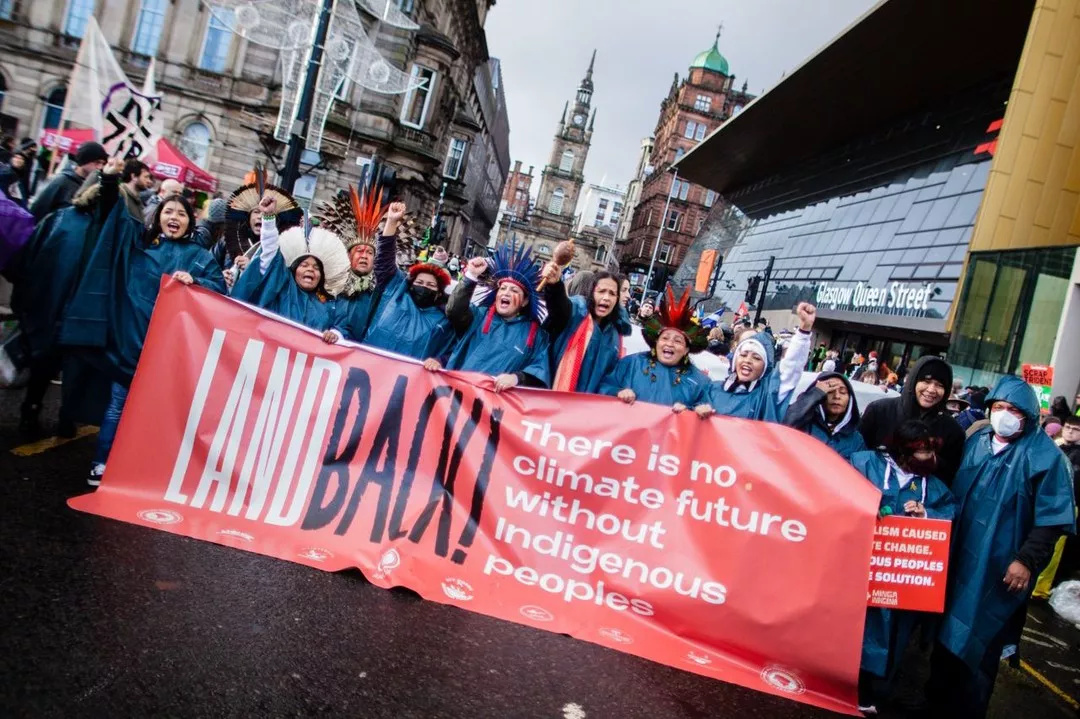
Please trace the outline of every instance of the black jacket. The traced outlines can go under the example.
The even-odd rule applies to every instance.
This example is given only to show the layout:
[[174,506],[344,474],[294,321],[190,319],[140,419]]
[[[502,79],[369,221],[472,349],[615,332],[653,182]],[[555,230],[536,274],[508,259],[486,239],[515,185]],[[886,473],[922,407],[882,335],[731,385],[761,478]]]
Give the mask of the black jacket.
[[24,168],[22,172],[18,171],[9,164],[2,164],[0,168],[0,191],[19,206],[26,209],[30,195],[30,174],[28,168]]
[[[946,483],[950,485],[961,463],[966,437],[964,431],[945,408],[952,377],[951,367],[940,357],[927,356],[919,359],[904,386],[901,396],[876,401],[867,407],[862,417],[861,430],[867,447],[871,449],[882,447],[894,431],[905,421],[912,419],[921,419],[929,425],[933,435],[941,440],[942,446],[938,453],[938,468],[935,474]],[[945,384],[945,392],[940,402],[929,410],[923,410],[918,404],[915,393],[916,379],[922,376],[928,363],[939,363],[947,370],[948,380]]]
[[31,204],[29,210],[36,220],[39,221],[54,211],[70,205],[72,198],[84,183],[84,178],[78,175],[73,168],[68,168],[52,179],[41,191]]
[[[791,403],[784,418],[784,424],[819,439],[832,448],[845,459],[849,459],[854,453],[867,449],[859,432],[861,417],[851,382],[843,374],[835,372],[821,372],[810,386]],[[827,396],[816,386],[818,382],[835,378],[839,379],[846,385],[849,396],[848,415],[835,431],[828,425],[820,407]]]

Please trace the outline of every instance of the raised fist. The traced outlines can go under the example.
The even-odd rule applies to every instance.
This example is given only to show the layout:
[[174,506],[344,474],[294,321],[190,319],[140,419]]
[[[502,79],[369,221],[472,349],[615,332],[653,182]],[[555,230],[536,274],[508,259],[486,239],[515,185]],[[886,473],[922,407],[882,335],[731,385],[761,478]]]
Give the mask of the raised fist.
[[277,203],[275,198],[271,192],[265,191],[260,201],[259,208],[262,215],[276,215]]
[[399,225],[407,211],[405,203],[398,201],[391,203],[387,209],[385,217],[388,223],[392,222]]
[[797,311],[800,321],[800,329],[807,332],[811,330],[814,324],[816,317],[816,307],[809,303],[803,302],[798,305]]

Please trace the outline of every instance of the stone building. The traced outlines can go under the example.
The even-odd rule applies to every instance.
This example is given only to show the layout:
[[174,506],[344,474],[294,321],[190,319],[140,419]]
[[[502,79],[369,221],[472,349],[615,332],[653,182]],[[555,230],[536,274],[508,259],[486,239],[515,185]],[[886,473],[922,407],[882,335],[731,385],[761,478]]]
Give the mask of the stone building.
[[[233,35],[197,0],[0,0],[0,120],[17,135],[39,136],[42,129],[58,127],[65,96],[65,88],[88,18],[93,14],[131,81],[141,83],[150,59],[156,57],[158,90],[164,95],[165,134],[194,162],[217,177],[223,193],[239,185],[256,160],[281,168],[285,146],[272,138],[281,95],[281,68],[276,52]],[[310,174],[297,185],[298,194],[318,199],[359,180],[365,165],[373,156],[396,170],[398,193],[423,218],[433,218],[440,202],[450,248],[460,252],[470,238],[485,237],[493,224],[509,165],[508,124],[499,63],[488,55],[483,23],[494,0],[396,0],[421,28],[411,33],[378,22],[357,5],[379,50],[389,62],[427,84],[402,95],[382,95],[345,83],[340,88],[328,120],[320,153],[306,153],[304,169]]]
[[[591,106],[595,57],[595,50],[585,75],[578,87],[573,103],[567,102],[561,112],[548,163],[543,168],[535,205],[527,220],[523,222],[506,212],[500,222],[499,241],[510,239],[530,245],[540,260],[550,260],[556,244],[575,235],[576,210],[584,183],[584,168],[590,147],[596,112]],[[578,269],[588,269],[594,265],[593,258],[596,252],[597,239],[590,233],[577,239],[577,253],[571,265]]]
[[654,133],[655,140],[648,163],[654,170],[649,174],[639,166],[639,174],[643,176],[640,199],[633,208],[633,215],[619,259],[621,269],[630,274],[632,283],[638,285],[645,283],[656,242],[660,243],[655,254],[652,289],[659,290],[679,265],[717,200],[717,194],[707,188],[678,179],[670,169],[672,164],[751,101],[744,82],[740,91],[733,88],[735,77],[730,71],[728,62],[718,50],[719,32],[712,47],[698,54],[689,67],[688,75],[684,80],[676,73],[668,95],[661,103],[660,115]]
[[624,211],[621,215],[616,230],[616,242],[620,248],[628,237],[633,218],[632,209],[639,203],[644,182],[653,171],[650,161],[654,145],[654,138],[650,136],[642,139],[641,146],[633,177],[630,182],[627,189],[624,202]]
[[495,227],[491,230],[488,246],[493,247],[497,244],[502,225],[512,220],[516,222],[525,222],[532,208],[531,193],[534,166],[530,166],[527,172],[522,171],[522,162],[517,160],[508,175],[504,188]]

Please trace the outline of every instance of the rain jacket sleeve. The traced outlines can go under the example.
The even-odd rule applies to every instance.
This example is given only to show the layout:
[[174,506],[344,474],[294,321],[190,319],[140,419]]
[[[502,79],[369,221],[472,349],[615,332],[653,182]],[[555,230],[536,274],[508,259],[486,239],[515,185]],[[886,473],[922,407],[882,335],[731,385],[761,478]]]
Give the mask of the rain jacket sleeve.
[[798,430],[806,431],[814,421],[814,414],[818,407],[826,397],[826,393],[812,385],[796,399],[789,407],[785,415],[783,424]]
[[393,278],[395,274],[400,272],[396,264],[396,234],[394,235],[379,235],[376,244],[376,254],[373,271],[377,288],[385,288]]
[[611,372],[604,378],[599,388],[599,393],[604,395],[617,396],[621,390],[629,388],[630,384],[628,376],[633,369],[632,355],[619,360]]
[[789,397],[796,387],[800,378],[803,368],[807,363],[811,347],[811,336],[809,332],[805,332],[799,329],[792,337],[785,353],[779,364],[780,383],[778,389],[778,400],[782,402]]
[[471,304],[472,295],[477,282],[466,274],[458,283],[449,297],[446,308],[446,315],[454,331],[459,335],[468,331],[474,319]]
[[565,329],[570,322],[572,310],[571,301],[567,294],[565,284],[561,281],[545,285],[544,294],[548,315],[542,327],[549,332],[552,337],[558,337]]

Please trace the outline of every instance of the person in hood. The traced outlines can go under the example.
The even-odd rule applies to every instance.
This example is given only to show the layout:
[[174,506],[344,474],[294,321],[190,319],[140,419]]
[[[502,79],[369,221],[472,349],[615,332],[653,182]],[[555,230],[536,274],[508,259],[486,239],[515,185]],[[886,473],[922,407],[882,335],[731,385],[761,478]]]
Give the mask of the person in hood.
[[775,362],[772,335],[767,333],[745,336],[738,343],[733,354],[730,374],[724,380],[712,383],[709,402],[717,414],[778,423],[782,422],[811,348],[811,332],[816,315],[816,308],[808,303],[800,303],[797,310],[800,322],[799,330],[791,337],[787,351],[779,362]]
[[598,393],[602,382],[624,354],[623,338],[631,333],[629,314],[619,300],[620,275],[605,271],[576,273],[571,284],[584,274],[589,277],[589,285],[582,295],[567,296],[567,290],[556,267],[548,272],[559,279],[545,286],[545,298],[549,312],[544,327],[553,339],[551,345],[551,364],[555,375],[551,388],[558,391]]
[[176,196],[162,200],[149,228],[132,217],[123,203],[118,202],[120,162],[114,160],[103,172],[99,211],[109,213],[75,295],[67,307],[59,338],[65,345],[99,349],[104,356],[112,382],[110,401],[100,428],[96,452],[87,482],[94,487],[100,483],[128,392],[143,346],[163,274],[186,285],[196,284],[223,294],[226,290],[221,268],[211,254],[193,241],[195,218],[193,209],[184,197]]
[[870,404],[862,415],[861,430],[867,448],[876,448],[887,445],[889,436],[907,419],[921,419],[930,425],[932,433],[942,441],[937,454],[938,467],[937,476],[950,485],[959,465],[964,446],[965,434],[947,409],[947,392],[952,384],[952,369],[941,357],[925,356],[919,359],[904,385],[901,396],[883,399]]
[[857,452],[865,451],[866,447],[859,429],[860,415],[850,381],[839,372],[824,372],[819,374],[814,384],[801,394],[789,407],[784,418],[784,424],[819,439],[848,461]]
[[339,238],[325,229],[312,227],[309,218],[303,225],[290,228],[279,235],[276,220],[276,199],[273,193],[266,192],[259,206],[262,217],[260,249],[252,268],[244,269],[249,263],[246,255],[239,255],[235,260],[237,267],[244,270],[232,289],[232,297],[257,306],[322,333],[335,323],[337,306],[335,299],[344,287],[349,267],[347,254]]
[[1073,414],[1070,410],[1066,398],[1063,396],[1058,396],[1052,400],[1050,408],[1050,415],[1056,417],[1059,421],[1063,421],[1066,417],[1073,416]]
[[985,419],[985,399],[988,392],[988,388],[975,387],[971,389],[968,394],[968,398],[969,406],[954,417],[958,425],[966,432],[974,424]]
[[109,156],[104,147],[97,142],[86,142],[80,146],[73,157],[73,165],[64,170],[50,181],[40,192],[31,204],[29,209],[35,220],[40,221],[49,214],[71,204],[71,199],[79,190],[88,176],[93,172],[104,167]]
[[691,408],[703,419],[715,413],[709,403],[709,378],[691,362],[690,355],[704,350],[707,345],[707,335],[703,328],[693,322],[688,289],[677,302],[669,285],[666,291],[666,301],[644,322],[643,335],[651,350],[622,358],[601,384],[600,393],[616,397],[630,405],[639,400],[669,407],[677,414]]
[[[447,306],[447,315],[458,337],[445,365],[446,369],[486,373],[494,378],[496,393],[521,385],[532,387],[549,387],[551,382],[549,335],[542,327],[546,314],[546,306],[538,289],[542,279],[550,283],[559,279],[557,266],[549,264],[543,274],[533,260],[528,248],[516,248],[510,244],[502,244],[490,261],[493,287],[476,287],[480,277],[489,266],[489,260],[482,258],[472,258],[466,267],[465,276],[455,288]],[[437,371],[444,365],[433,356],[423,363],[429,371]]]
[[[229,255],[225,240],[225,235],[227,224],[227,200],[223,198],[215,198],[209,202],[204,217],[197,220],[194,238],[199,245],[210,251],[221,266],[225,269],[229,269],[233,264],[232,259]],[[230,281],[235,279],[234,272],[226,273],[226,279]]]
[[28,145],[22,145],[14,152],[6,163],[0,165],[0,192],[20,207],[25,209],[29,203],[31,180],[31,167],[35,145],[31,141]]
[[[937,439],[933,437],[929,426],[918,420],[907,420],[891,435],[888,447],[884,450],[857,452],[850,459],[852,466],[870,481],[882,494],[879,507],[880,516],[896,515],[927,519],[952,520],[956,512],[956,500],[944,483],[935,476]],[[867,608],[859,683],[859,705],[864,712],[876,711],[876,703],[885,697],[912,635],[922,616],[919,612],[874,608]]]
[[[397,266],[398,247],[397,236],[406,217],[407,207],[403,202],[392,202],[386,212],[384,226],[378,238],[374,269],[375,284],[381,295],[362,341],[355,318],[347,327],[335,327],[335,335],[341,335],[369,346],[390,351],[420,360],[445,355],[454,338],[454,331],[443,307],[443,297],[451,279],[446,271],[424,263],[411,268],[408,274]],[[336,337],[326,336],[326,341],[334,341]]]
[[1039,426],[1039,404],[1033,390],[1020,377],[1006,376],[999,380],[987,399],[991,425],[976,432],[968,441],[951,489],[959,504],[953,527],[947,596],[934,651],[927,700],[940,716],[985,717],[1001,659],[1014,653],[1020,638],[1035,577],[1047,562],[1060,535],[1075,533],[1075,497],[1069,461]]

